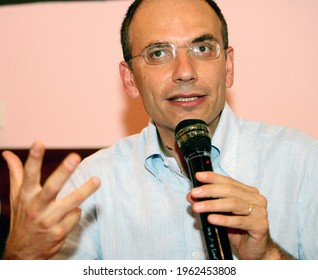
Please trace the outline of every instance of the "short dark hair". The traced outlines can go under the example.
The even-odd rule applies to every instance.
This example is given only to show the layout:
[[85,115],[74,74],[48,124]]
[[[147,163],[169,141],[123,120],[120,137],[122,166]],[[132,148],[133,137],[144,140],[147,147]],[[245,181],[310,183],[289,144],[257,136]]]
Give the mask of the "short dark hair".
[[[132,68],[131,61],[132,56],[131,49],[131,45],[129,35],[129,28],[136,11],[140,6],[142,4],[143,0],[135,0],[129,7],[126,14],[122,24],[120,33],[121,37],[121,41],[123,56],[125,61],[129,64],[130,68]],[[203,0],[210,5],[217,15],[221,23],[221,31],[224,49],[227,49],[228,47],[229,42],[228,37],[228,30],[227,23],[222,13],[220,8],[218,6],[215,1],[211,0]]]

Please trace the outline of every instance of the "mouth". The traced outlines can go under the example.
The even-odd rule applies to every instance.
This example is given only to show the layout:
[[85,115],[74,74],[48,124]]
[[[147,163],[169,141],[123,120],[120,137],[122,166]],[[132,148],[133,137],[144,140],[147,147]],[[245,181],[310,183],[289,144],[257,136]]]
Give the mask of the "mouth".
[[169,100],[177,102],[189,102],[194,101],[202,97],[197,96],[194,96],[192,97],[178,97],[170,98]]
[[204,95],[194,94],[177,94],[179,95],[172,96],[172,97],[168,99],[172,104],[182,106],[191,107],[199,105],[203,100],[205,96]]

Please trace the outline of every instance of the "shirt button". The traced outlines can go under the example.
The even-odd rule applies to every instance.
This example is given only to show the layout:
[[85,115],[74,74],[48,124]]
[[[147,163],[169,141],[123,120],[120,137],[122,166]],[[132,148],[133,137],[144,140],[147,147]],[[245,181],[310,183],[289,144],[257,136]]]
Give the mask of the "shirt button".
[[169,166],[169,162],[166,160],[165,159],[163,163],[165,167],[168,167]]
[[198,259],[200,257],[200,253],[198,252],[194,252],[193,251],[192,256],[194,259]]

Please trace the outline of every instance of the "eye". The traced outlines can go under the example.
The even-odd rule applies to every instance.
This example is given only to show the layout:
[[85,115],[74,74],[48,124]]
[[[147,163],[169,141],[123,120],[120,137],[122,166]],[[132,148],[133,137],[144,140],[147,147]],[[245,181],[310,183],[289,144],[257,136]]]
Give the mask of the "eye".
[[207,60],[216,59],[219,57],[220,53],[220,46],[217,41],[213,41],[209,42],[203,42],[193,43],[190,47],[190,54],[199,59]]
[[153,64],[158,64],[168,62],[173,56],[173,51],[171,46],[169,45],[163,45],[161,46],[154,46],[147,49],[145,53],[145,58],[148,63]]
[[152,51],[148,54],[149,58],[153,59],[157,59],[165,56],[166,55],[167,55],[166,51],[163,49],[158,49],[153,51]]
[[198,51],[202,53],[210,52],[212,50],[211,47],[211,46],[204,45],[200,45],[199,47],[198,45]]
[[199,42],[201,43],[196,43],[191,46],[192,51],[194,55],[201,56],[208,56],[215,52],[215,48],[210,43],[204,42]]

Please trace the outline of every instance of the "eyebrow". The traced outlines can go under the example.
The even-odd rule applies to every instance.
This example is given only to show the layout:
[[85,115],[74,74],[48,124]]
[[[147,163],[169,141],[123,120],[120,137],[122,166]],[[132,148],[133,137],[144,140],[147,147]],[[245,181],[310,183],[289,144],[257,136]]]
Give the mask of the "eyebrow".
[[146,45],[144,49],[145,49],[152,47],[156,47],[165,46],[172,44],[169,42],[163,42],[157,41],[159,42],[150,42],[150,43]]
[[207,41],[217,41],[216,37],[214,35],[210,34],[203,34],[203,35],[196,38],[191,42],[194,43],[195,43]]
[[[197,43],[207,41],[217,41],[216,37],[214,35],[210,34],[204,34],[200,36],[194,39],[193,39],[191,43]],[[171,42],[155,41],[153,42],[151,42],[144,47],[144,49],[155,47],[166,46],[171,44]]]

